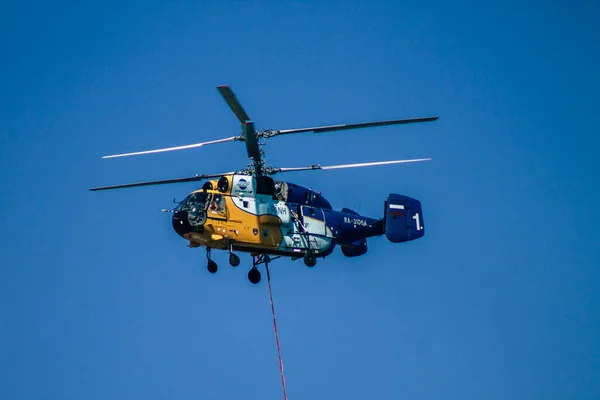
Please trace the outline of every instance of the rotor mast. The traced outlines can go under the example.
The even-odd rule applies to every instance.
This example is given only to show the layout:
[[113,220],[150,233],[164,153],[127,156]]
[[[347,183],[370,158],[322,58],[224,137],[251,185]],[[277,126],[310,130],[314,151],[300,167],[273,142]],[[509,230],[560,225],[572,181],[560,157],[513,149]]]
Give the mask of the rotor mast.
[[240,140],[245,141],[248,157],[253,160],[252,171],[246,171],[249,172],[253,172],[253,175],[258,176],[264,175],[265,167],[263,157],[263,153],[254,124],[243,108],[230,87],[226,85],[219,85],[217,88],[230,108],[241,123],[242,133]]

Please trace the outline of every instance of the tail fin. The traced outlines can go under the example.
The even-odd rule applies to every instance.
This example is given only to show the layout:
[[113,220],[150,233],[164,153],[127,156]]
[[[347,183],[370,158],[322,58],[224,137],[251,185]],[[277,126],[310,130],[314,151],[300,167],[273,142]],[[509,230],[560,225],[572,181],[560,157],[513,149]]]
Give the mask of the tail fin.
[[385,204],[384,224],[386,237],[391,242],[396,243],[414,240],[422,237],[425,233],[424,226],[424,222],[421,204],[418,200],[403,195],[395,194],[390,194]]

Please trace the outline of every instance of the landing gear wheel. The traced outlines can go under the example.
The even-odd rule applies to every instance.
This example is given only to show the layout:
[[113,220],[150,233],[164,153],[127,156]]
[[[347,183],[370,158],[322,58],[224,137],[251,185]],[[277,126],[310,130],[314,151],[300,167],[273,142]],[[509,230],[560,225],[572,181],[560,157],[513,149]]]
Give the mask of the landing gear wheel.
[[231,253],[229,256],[229,262],[231,266],[235,267],[239,266],[240,262],[240,258],[238,255]]
[[261,279],[261,275],[259,270],[255,267],[253,267],[248,273],[248,280],[253,284],[257,284],[259,283]]
[[305,265],[309,267],[313,267],[315,266],[317,261],[316,257],[313,253],[309,252],[304,255],[304,261]]
[[212,274],[216,273],[218,269],[218,266],[215,261],[209,260],[207,266],[207,270]]

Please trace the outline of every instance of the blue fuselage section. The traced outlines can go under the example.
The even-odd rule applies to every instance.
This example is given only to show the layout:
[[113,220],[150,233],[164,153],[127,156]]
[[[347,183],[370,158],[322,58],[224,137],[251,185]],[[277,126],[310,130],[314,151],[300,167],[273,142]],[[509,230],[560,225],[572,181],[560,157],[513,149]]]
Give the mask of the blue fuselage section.
[[302,216],[310,215],[314,218],[324,221],[327,228],[334,240],[331,247],[327,253],[331,253],[336,245],[356,245],[359,240],[384,234],[383,220],[362,216],[355,212],[349,209],[343,208],[339,211],[333,210],[329,201],[319,193],[307,188],[288,182],[287,183],[288,187],[287,204],[291,209],[302,208]]
[[353,243],[358,240],[383,234],[381,220],[362,216],[356,213],[349,211],[324,210],[326,224],[333,234],[338,244],[343,245],[348,245]]

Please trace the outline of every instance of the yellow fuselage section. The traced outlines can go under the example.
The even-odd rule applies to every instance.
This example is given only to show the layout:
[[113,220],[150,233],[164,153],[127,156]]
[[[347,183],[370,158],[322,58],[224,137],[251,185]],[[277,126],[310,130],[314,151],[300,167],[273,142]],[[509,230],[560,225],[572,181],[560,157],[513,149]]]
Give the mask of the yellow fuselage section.
[[238,207],[232,199],[231,195],[225,194],[212,190],[203,191],[211,197],[220,196],[224,199],[224,207],[212,208],[208,206],[206,212],[206,219],[203,232],[191,232],[183,236],[190,241],[190,247],[203,246],[218,248],[226,248],[232,240],[238,247],[245,247],[278,250],[282,242],[281,219],[275,215],[255,215]]

